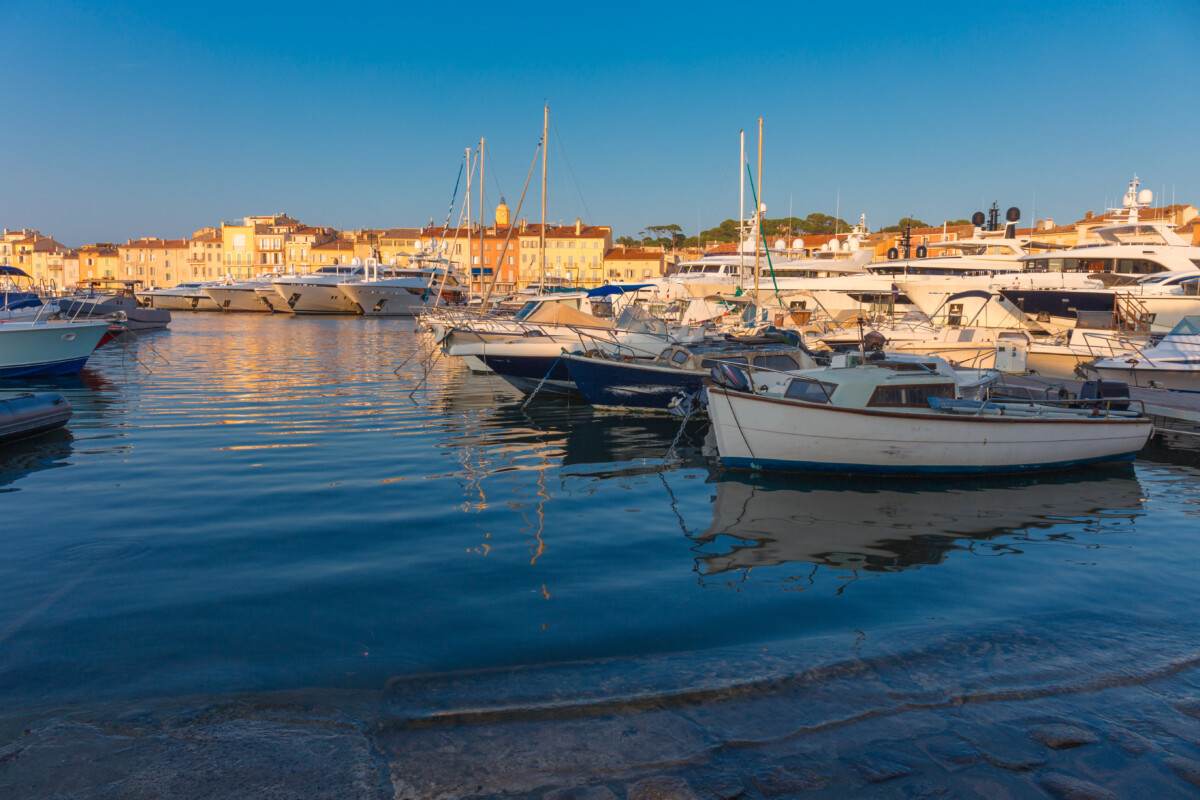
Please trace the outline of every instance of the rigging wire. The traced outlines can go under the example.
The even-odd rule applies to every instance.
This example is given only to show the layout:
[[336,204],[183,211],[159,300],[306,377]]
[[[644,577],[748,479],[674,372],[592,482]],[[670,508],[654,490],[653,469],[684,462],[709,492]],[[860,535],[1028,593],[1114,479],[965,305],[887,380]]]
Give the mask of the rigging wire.
[[577,179],[575,175],[569,159],[566,153],[562,138],[557,129],[553,114],[550,117],[554,131],[555,138],[572,181],[574,184],[586,217],[590,226],[592,220],[592,216],[584,198]]

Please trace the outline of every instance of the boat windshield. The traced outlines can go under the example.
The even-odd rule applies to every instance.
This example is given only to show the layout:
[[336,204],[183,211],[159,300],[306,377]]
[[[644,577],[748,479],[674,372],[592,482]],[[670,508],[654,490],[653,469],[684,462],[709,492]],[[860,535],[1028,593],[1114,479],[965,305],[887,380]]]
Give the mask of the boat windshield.
[[667,335],[667,328],[666,323],[652,315],[640,306],[630,305],[625,308],[618,319],[616,324],[617,328],[634,332],[647,333],[663,336]]

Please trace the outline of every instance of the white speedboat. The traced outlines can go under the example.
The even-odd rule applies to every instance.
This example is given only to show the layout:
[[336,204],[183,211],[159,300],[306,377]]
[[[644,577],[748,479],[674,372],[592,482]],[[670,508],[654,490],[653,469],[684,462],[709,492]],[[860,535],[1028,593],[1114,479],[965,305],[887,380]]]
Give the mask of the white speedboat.
[[783,373],[726,364],[714,369],[714,382],[707,388],[708,408],[720,457],[725,466],[741,469],[888,476],[999,474],[1052,470],[1133,459],[1152,433],[1152,421],[1138,410],[1128,410],[1129,401],[1027,401],[964,400],[955,376],[948,370],[911,361],[893,360],[883,357],[839,367],[829,367]]
[[180,283],[174,287],[162,288],[139,289],[135,293],[137,298],[144,307],[163,309],[170,311],[215,311],[219,309],[215,301],[204,290],[211,284],[202,282]]
[[273,279],[271,285],[279,300],[292,312],[298,314],[359,314],[359,307],[339,289],[339,285],[364,279],[366,275],[365,267],[358,264],[324,266],[311,273],[284,276]]
[[0,320],[30,320],[39,318],[57,310],[56,301],[45,302],[35,290],[32,278],[18,267],[0,265]]
[[110,323],[104,319],[75,321],[49,319],[34,321],[7,321],[0,324],[0,377],[10,377],[71,375],[79,372],[102,339],[109,331]]
[[1118,380],[1137,386],[1189,392],[1200,392],[1200,316],[1185,317],[1162,339],[1135,352],[1115,357],[1097,359],[1081,367],[1089,373],[1094,373],[1104,380]]

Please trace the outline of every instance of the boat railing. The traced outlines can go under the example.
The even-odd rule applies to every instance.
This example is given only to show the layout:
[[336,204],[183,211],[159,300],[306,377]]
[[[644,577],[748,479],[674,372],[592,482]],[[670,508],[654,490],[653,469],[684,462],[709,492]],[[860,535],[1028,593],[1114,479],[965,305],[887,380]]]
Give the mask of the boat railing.
[[958,401],[954,404],[948,403],[938,404],[945,410],[976,415],[1023,416],[1043,417],[1056,416],[1066,418],[1084,417],[1089,418],[1141,418],[1146,416],[1144,401],[1124,397],[1076,398],[1055,399],[1015,398],[1001,395],[997,396],[990,394],[981,401]]

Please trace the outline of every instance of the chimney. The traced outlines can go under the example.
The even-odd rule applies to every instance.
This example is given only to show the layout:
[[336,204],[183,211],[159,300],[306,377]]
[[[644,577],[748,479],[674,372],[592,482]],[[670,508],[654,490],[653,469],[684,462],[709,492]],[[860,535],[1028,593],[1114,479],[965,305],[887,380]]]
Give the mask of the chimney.
[[582,226],[581,223],[581,218],[577,217],[575,228],[575,232],[578,237],[581,233]]
[[1086,212],[1085,216],[1085,220],[1089,220],[1093,218],[1093,212],[1090,210]]

